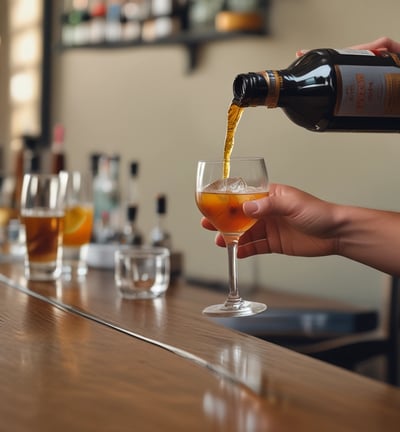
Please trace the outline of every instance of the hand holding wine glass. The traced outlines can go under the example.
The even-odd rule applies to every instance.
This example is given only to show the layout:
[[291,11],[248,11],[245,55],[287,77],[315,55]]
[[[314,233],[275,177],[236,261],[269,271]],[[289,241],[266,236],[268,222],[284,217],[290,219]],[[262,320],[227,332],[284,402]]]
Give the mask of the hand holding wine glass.
[[256,314],[266,309],[266,304],[246,301],[240,297],[237,282],[237,262],[236,258],[238,242],[241,235],[257,221],[245,215],[242,208],[243,202],[258,199],[268,195],[268,177],[265,163],[263,158],[234,158],[229,161],[228,170],[226,165],[228,161],[199,161],[197,169],[196,194],[196,202],[199,209],[222,234],[228,250],[229,266],[229,295],[224,304],[209,306],[202,313],[217,316],[244,316]]

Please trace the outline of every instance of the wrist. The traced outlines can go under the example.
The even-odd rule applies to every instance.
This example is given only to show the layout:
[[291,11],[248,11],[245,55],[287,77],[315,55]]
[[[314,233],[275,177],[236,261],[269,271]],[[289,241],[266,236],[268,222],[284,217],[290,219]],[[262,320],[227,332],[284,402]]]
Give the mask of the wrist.
[[344,256],[345,249],[346,247],[346,243],[351,232],[352,220],[352,216],[351,212],[347,206],[335,204],[331,204],[332,206],[332,230],[331,235],[334,241],[334,254]]

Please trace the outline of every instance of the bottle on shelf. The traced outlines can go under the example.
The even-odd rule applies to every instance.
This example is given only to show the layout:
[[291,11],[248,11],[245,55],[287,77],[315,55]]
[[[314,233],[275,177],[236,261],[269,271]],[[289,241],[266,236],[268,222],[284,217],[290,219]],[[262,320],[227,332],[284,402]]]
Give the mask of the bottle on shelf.
[[89,32],[89,40],[91,44],[99,44],[105,42],[105,37],[106,15],[107,11],[106,4],[105,0],[92,0],[90,7],[90,16],[91,16]]
[[102,153],[94,152],[92,153],[91,153],[89,157],[90,167],[90,171],[92,179],[92,183],[98,174],[99,168],[99,161],[102,155]]
[[97,242],[104,242],[104,238],[112,238],[111,231],[113,231],[116,236],[119,229],[119,197],[118,170],[117,157],[110,157],[106,155],[101,155],[98,161],[98,171],[93,181],[94,220],[94,240]]
[[166,195],[159,195],[156,200],[156,213],[157,219],[156,224],[150,233],[151,243],[152,246],[161,246],[166,248],[171,249],[172,245],[170,233],[167,231],[166,226],[167,204],[167,199]]
[[137,227],[136,221],[138,206],[131,205],[127,207],[127,214],[126,216],[127,220],[123,229],[120,242],[127,245],[140,246],[143,244],[143,235]]
[[72,46],[74,43],[74,26],[70,19],[70,14],[72,10],[72,0],[64,0],[62,13],[61,18],[61,36],[62,42],[64,46]]
[[64,151],[64,146],[65,130],[63,124],[56,124],[53,129],[53,139],[51,147],[51,165],[50,169],[52,174],[57,174],[61,171],[66,169],[66,159]]
[[232,104],[242,108],[252,106],[266,106],[270,108],[280,107],[294,123],[309,130],[321,132],[326,131],[400,132],[400,55],[384,51],[316,49],[307,52],[284,70],[267,70],[262,72],[241,74],[236,77],[233,84],[233,99]]
[[122,25],[122,32],[121,36],[123,41],[137,41],[140,39],[141,31],[141,24],[143,4],[145,2],[140,2],[128,0],[122,5],[121,16],[120,20]]
[[116,1],[109,1],[107,8],[105,28],[105,38],[107,42],[120,42],[122,39],[122,34],[121,11],[121,6],[120,2]]
[[138,178],[139,174],[139,161],[132,161],[129,165],[129,174],[127,188],[126,203],[127,207],[132,206],[138,206],[139,200],[139,182]]
[[139,162],[133,160],[129,165],[129,175],[127,187],[127,192],[125,205],[126,215],[126,220],[121,235],[121,243],[133,245],[143,245],[143,236],[137,226],[137,218],[139,207],[139,187],[138,183],[139,167]]
[[84,45],[89,43],[90,39],[90,26],[91,16],[89,12],[89,7],[88,0],[72,0],[72,5],[69,6],[70,10],[67,19],[70,33],[71,41],[72,45]]

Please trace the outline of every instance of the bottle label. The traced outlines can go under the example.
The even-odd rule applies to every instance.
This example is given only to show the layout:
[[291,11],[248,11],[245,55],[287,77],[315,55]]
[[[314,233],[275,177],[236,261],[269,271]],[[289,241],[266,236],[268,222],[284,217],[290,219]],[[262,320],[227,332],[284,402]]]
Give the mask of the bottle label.
[[335,116],[383,117],[400,117],[400,68],[393,66],[370,66],[336,65],[337,87],[337,98],[334,113]]
[[340,54],[343,55],[355,55],[370,56],[374,56],[376,55],[373,51],[369,50],[364,50],[346,49],[336,49],[335,51]]

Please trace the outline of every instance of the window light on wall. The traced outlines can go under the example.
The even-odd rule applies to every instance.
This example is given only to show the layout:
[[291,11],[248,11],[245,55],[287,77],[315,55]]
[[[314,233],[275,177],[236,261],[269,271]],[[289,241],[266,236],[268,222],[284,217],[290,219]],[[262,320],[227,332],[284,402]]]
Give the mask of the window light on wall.
[[40,134],[40,108],[42,53],[42,30],[43,4],[42,0],[9,0],[9,39],[10,43],[9,56],[10,73],[9,80],[10,126],[10,132],[13,150],[17,150],[21,145],[20,137],[24,134]]

